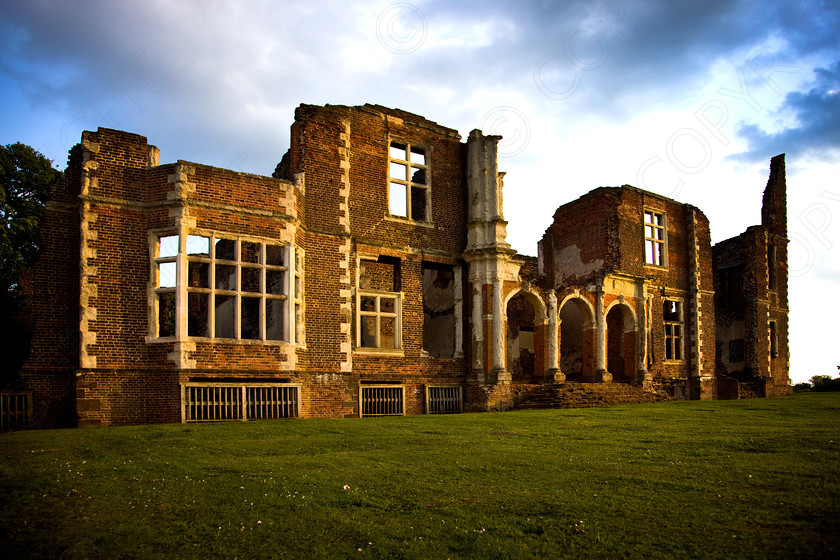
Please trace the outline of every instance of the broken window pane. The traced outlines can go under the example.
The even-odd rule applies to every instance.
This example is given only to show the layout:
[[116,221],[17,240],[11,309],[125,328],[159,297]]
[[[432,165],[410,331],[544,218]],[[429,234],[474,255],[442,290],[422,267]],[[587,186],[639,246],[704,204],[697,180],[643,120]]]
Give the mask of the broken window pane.
[[424,185],[426,184],[426,169],[419,169],[412,166],[412,175],[411,180],[412,182]]
[[411,187],[411,218],[417,221],[426,221],[426,189],[417,187]]
[[234,322],[235,312],[235,296],[225,295],[215,295],[215,337],[220,338],[235,338]]
[[209,238],[201,236],[188,235],[186,241],[186,251],[188,255],[193,256],[209,257]]
[[363,347],[376,348],[376,317],[366,316],[362,316],[360,322],[360,336],[361,346]]
[[163,288],[174,288],[176,285],[176,274],[177,268],[175,262],[167,262],[158,264],[158,287]]
[[159,257],[174,257],[177,255],[179,248],[179,236],[175,235],[173,236],[169,236],[161,237],[160,240]]
[[425,151],[421,148],[412,145],[411,150],[411,162],[421,165],[425,165]]
[[236,266],[217,264],[215,272],[215,285],[216,289],[227,290],[236,290]]
[[260,298],[248,297],[241,297],[241,339],[260,339],[259,324],[259,320]]
[[384,297],[380,297],[380,313],[395,313],[395,298]]
[[259,268],[252,268],[243,266],[241,269],[241,286],[240,291],[244,292],[261,293],[260,283],[261,269]]
[[680,321],[679,302],[671,300],[665,300],[663,304],[663,310],[664,320],[673,322]]
[[282,266],[285,264],[284,255],[285,251],[285,247],[281,246],[273,245],[266,245],[266,264],[272,266]]
[[391,142],[390,147],[390,157],[396,159],[407,160],[407,156],[406,149],[407,148],[406,144],[395,142]]
[[204,337],[208,336],[208,303],[209,295],[200,293],[190,293],[188,296],[188,336],[193,337]]
[[241,252],[240,259],[242,262],[255,263],[260,263],[260,243],[248,242],[243,241],[241,244]]
[[385,349],[394,349],[395,347],[396,317],[380,317],[380,343],[379,347]]
[[284,340],[284,313],[286,301],[275,299],[266,299],[266,339],[271,340]]
[[405,217],[407,216],[406,191],[406,186],[398,183],[390,183],[390,200],[389,211],[391,215]]
[[175,298],[176,296],[174,292],[165,292],[157,295],[158,301],[158,337],[164,337],[175,336]]
[[361,310],[366,311],[372,312],[376,311],[376,297],[363,296],[360,300]]
[[203,288],[209,289],[209,270],[210,264],[202,262],[188,262],[188,287]]
[[221,239],[217,239],[215,245],[215,258],[219,259],[232,261],[235,260],[235,248],[236,242],[232,240]]
[[266,270],[266,294],[281,295],[285,294],[285,272],[280,270]]

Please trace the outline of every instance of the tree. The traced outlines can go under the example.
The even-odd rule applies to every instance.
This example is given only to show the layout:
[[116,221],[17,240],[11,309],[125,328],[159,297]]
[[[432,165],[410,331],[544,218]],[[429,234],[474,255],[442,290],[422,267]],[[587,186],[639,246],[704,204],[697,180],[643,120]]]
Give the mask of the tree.
[[24,268],[31,267],[37,258],[39,243],[39,225],[50,187],[63,174],[52,167],[52,162],[34,149],[21,143],[16,143],[0,147],[0,290],[15,292],[19,291],[19,274]]
[[51,185],[61,177],[62,173],[52,167],[52,162],[33,148],[21,143],[0,146],[0,351],[3,355],[0,365],[0,381],[4,388],[14,379],[28,352],[31,327],[20,285],[20,274],[26,268],[32,267],[37,259],[40,239],[39,226]]

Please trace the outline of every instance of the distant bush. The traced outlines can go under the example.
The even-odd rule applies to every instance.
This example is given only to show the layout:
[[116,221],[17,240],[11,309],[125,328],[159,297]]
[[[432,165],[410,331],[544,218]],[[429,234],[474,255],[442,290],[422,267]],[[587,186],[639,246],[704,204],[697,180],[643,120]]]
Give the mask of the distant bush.
[[801,382],[803,383],[798,383],[793,386],[793,391],[796,392],[808,392],[812,390],[812,386],[811,383],[807,382]]
[[811,389],[810,390],[815,392],[834,391],[840,391],[840,377],[836,378],[832,378],[827,375],[817,375],[810,378]]

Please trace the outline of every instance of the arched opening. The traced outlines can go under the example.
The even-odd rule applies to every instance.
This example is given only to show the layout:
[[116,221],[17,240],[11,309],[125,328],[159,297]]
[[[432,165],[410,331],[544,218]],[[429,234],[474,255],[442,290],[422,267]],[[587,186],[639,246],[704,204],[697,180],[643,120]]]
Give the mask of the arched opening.
[[626,304],[619,304],[612,307],[607,314],[606,318],[607,334],[607,369],[612,375],[614,382],[632,383],[635,379],[636,365],[636,342],[635,323],[632,312]]
[[506,328],[506,368],[514,382],[529,383],[543,382],[546,372],[546,307],[537,295],[528,291],[520,291],[509,299],[506,306],[507,323]]
[[594,374],[594,322],[591,311],[583,299],[575,297],[568,300],[563,304],[559,312],[560,324],[560,347],[559,366],[567,381],[590,381]]

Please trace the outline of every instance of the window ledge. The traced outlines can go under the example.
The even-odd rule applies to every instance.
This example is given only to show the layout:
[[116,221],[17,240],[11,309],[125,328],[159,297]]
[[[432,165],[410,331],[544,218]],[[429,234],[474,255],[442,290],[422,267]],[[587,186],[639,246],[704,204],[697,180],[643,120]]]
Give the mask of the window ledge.
[[402,348],[398,349],[386,349],[372,348],[358,347],[353,350],[353,354],[368,355],[393,356],[400,357],[404,357],[404,351]]
[[280,346],[291,346],[297,348],[305,348],[305,345],[293,344],[286,341],[278,340],[265,340],[245,339],[223,338],[195,337],[189,337],[182,339],[178,339],[174,337],[147,337],[146,342],[151,344],[164,343],[214,343],[236,345]]
[[434,229],[435,225],[433,221],[421,221],[410,219],[405,217],[401,217],[392,215],[386,215],[385,218],[386,220],[396,222],[408,224],[415,226],[421,227],[425,227],[430,229]]

